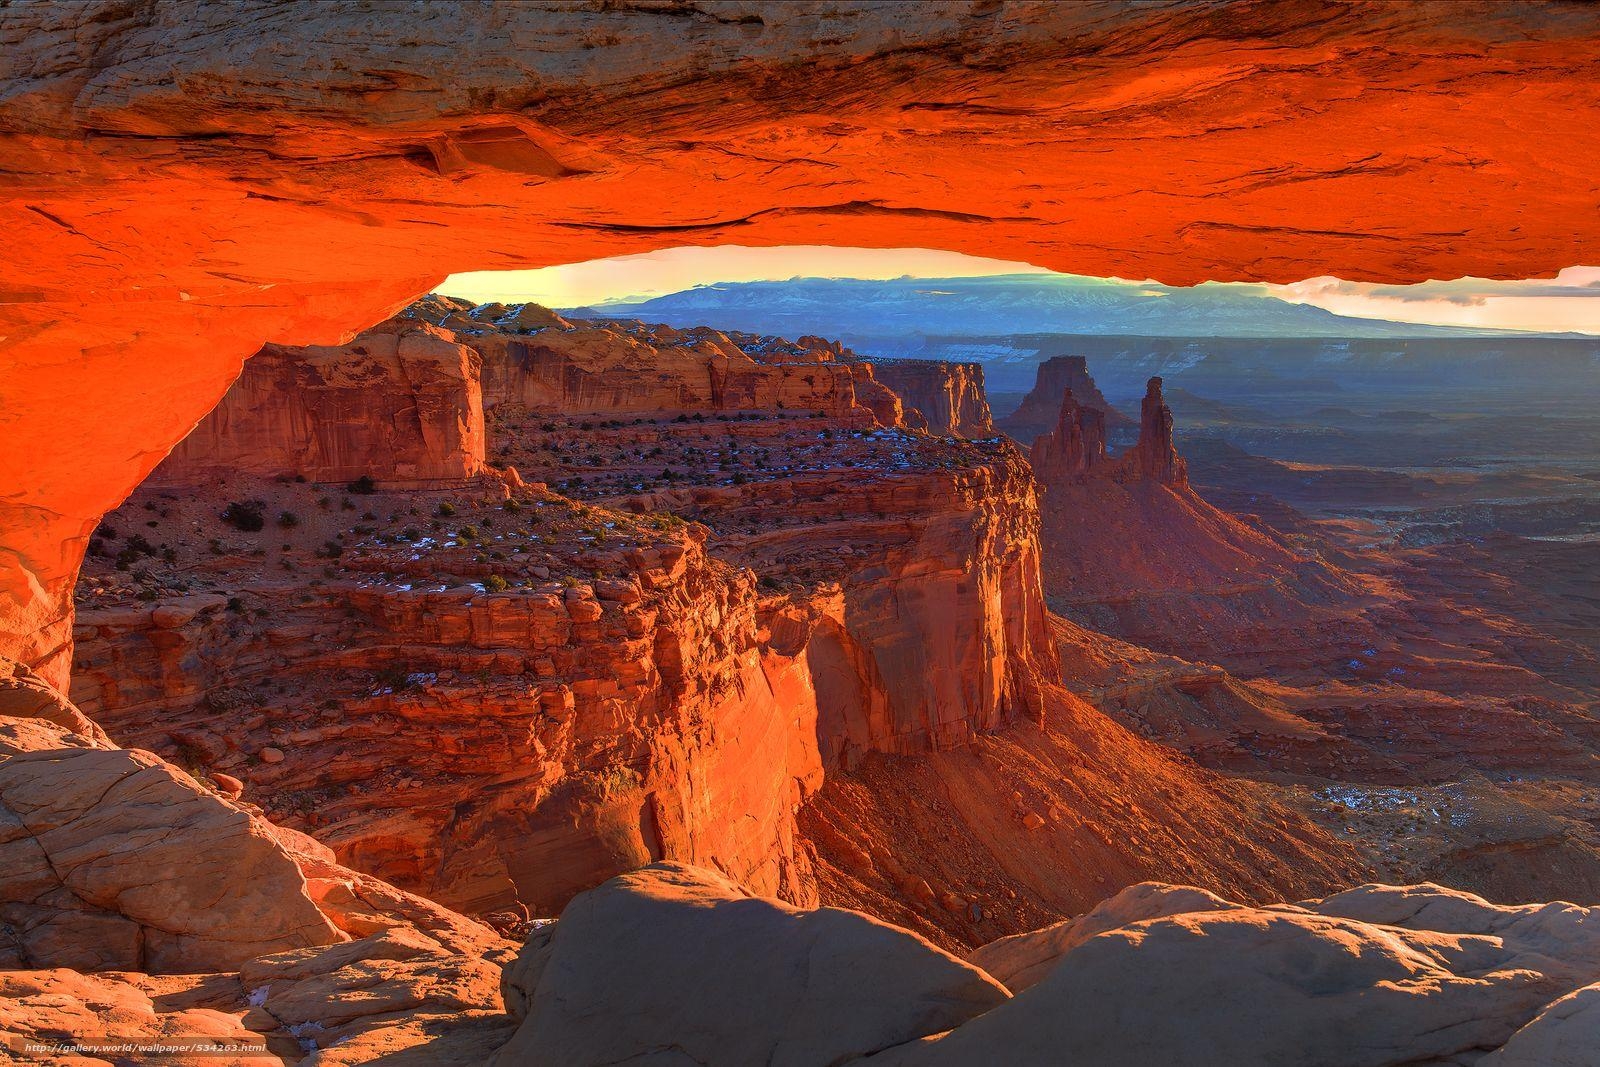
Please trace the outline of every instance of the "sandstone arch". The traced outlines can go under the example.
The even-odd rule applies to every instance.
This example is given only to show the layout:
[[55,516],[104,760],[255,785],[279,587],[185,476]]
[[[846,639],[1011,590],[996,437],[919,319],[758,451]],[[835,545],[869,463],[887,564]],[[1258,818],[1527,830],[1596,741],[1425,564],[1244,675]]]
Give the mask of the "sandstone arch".
[[1600,12],[1578,5],[1263,3],[1142,5],[1026,3],[575,3],[389,6],[240,4],[200,6],[158,0],[63,1],[0,9],[0,173],[7,252],[0,267],[0,651],[62,681],[70,659],[70,590],[89,530],[206,411],[261,342],[327,342],[365,326],[454,271],[537,266],[688,243],[917,245],[980,253],[1086,273],[1150,276],[1176,284],[1211,279],[1530,277],[1589,260],[1600,223],[1592,161],[1600,152],[1600,126],[1587,120],[1600,100]]

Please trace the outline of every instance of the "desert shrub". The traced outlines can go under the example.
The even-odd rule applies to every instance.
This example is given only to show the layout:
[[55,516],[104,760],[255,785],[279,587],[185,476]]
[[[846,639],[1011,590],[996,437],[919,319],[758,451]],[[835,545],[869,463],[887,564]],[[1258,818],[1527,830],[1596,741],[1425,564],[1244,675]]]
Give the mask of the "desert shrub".
[[264,527],[265,521],[263,513],[264,503],[260,501],[231,501],[222,512],[221,517],[223,522],[243,532],[260,532]]
[[279,514],[277,521],[278,526],[282,528],[292,528],[299,525],[299,519],[293,512],[285,510]]
[[346,487],[347,492],[358,495],[369,495],[375,492],[376,487],[373,479],[368,475],[363,475],[349,483]]
[[508,587],[508,583],[504,578],[497,574],[490,574],[484,580],[484,586],[487,591],[493,593],[497,593],[504,592]]
[[447,517],[452,516],[456,513],[456,508],[452,503],[445,501],[438,505],[437,513],[441,516]]

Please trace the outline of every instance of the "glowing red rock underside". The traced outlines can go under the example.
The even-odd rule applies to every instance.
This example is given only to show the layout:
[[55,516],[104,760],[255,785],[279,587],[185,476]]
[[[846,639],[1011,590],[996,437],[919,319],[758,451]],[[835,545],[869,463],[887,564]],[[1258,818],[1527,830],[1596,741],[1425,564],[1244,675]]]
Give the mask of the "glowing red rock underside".
[[0,18],[0,214],[7,246],[0,278],[0,648],[62,681],[70,655],[69,590],[89,531],[210,408],[261,342],[338,342],[458,270],[532,267],[684,244],[927,246],[1027,261],[1057,269],[1186,283],[1209,279],[1528,277],[1584,261],[1600,228],[1592,160],[1600,155],[1600,125],[1582,120],[1600,101],[1600,11],[1579,6],[1282,3],[1152,6],[1037,4],[870,5],[862,3],[679,5],[608,11],[528,4],[373,11],[339,5],[130,5],[107,2],[9,7]]

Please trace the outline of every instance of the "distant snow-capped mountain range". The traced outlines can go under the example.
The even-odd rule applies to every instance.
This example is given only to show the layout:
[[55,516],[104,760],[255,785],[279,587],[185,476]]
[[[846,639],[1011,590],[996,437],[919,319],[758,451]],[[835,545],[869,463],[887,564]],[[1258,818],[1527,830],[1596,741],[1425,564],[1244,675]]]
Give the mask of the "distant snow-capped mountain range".
[[1504,336],[1512,332],[1439,326],[1341,316],[1311,305],[1296,304],[1248,288],[1211,284],[1187,288],[1066,275],[1022,274],[965,278],[869,280],[812,278],[705,285],[645,300],[609,302],[565,311],[573,316],[635,318],[682,327],[699,326],[792,336],[814,334],[845,339],[918,335],[1113,334],[1184,337],[1287,337],[1354,338]]

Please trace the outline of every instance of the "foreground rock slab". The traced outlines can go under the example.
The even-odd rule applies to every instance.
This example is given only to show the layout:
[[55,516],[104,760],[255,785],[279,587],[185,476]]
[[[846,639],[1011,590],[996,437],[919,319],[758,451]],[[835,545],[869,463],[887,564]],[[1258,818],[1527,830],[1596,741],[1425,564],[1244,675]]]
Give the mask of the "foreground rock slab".
[[548,938],[536,937],[506,974],[507,1001],[514,1012],[522,1003],[527,1014],[517,1034],[493,1062],[501,1067],[538,1064],[565,1065],[655,1061],[666,1063],[806,1065],[836,1063],[951,1028],[1005,1001],[1007,991],[988,976],[916,936],[858,913],[835,909],[804,911],[750,896],[715,873],[663,862],[617,878],[571,902]]
[[1306,1067],[1397,1067],[1402,1064],[1591,1065],[1600,1062],[1595,1036],[1600,1003],[1600,912],[1568,904],[1501,906],[1441,886],[1364,886],[1325,899],[1262,907],[1245,907],[1197,889],[1153,883],[1132,886],[1082,917],[978,949],[971,959],[1007,976],[1015,991],[902,932],[847,911],[804,912],[750,898],[715,873],[660,863],[619,878],[575,900],[555,925],[536,931],[505,976],[505,1002],[522,1027],[493,1063],[579,1065],[613,1063],[959,1065],[1302,1065]]

